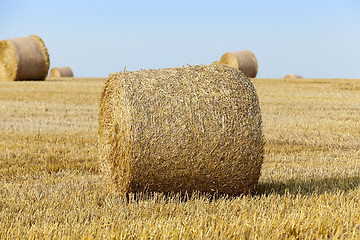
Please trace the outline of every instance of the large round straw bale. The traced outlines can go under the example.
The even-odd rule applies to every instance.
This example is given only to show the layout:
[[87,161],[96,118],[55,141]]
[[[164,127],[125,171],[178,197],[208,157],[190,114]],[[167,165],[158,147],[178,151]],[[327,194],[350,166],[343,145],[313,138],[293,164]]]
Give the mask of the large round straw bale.
[[243,51],[238,51],[225,53],[221,58],[220,60],[220,64],[228,65],[234,68],[236,68],[243,72],[246,76],[252,78],[256,77],[258,69],[258,66],[257,61],[254,55],[251,51],[245,50]]
[[264,143],[261,126],[261,116],[258,98],[253,85],[239,70],[223,65],[189,67],[114,73],[108,77],[101,98],[99,116],[99,141],[101,166],[105,174],[121,193],[151,191],[149,192],[176,192],[189,193],[196,191],[234,195],[252,193],[257,185],[263,161]]
[[73,73],[72,69],[69,67],[55,67],[50,70],[49,77],[72,77],[74,76]]
[[44,80],[48,72],[50,63],[48,53],[44,43],[41,38],[35,35],[30,36],[0,41],[0,80],[10,81],[19,80]]
[[284,80],[290,80],[301,79],[304,78],[300,75],[296,74],[287,74],[284,78]]

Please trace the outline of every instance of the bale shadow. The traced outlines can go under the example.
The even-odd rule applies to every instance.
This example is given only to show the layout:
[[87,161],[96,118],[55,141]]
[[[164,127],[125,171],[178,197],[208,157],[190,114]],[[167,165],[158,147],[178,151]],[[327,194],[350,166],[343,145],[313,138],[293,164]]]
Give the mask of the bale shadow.
[[221,199],[229,200],[247,196],[248,197],[265,197],[271,195],[302,195],[304,196],[319,195],[327,193],[343,192],[345,193],[360,187],[360,176],[353,176],[351,177],[338,177],[316,178],[305,181],[295,179],[291,179],[286,181],[282,181],[260,182],[255,193],[244,194],[240,195],[231,195],[215,193],[210,193],[195,191],[190,193],[176,192],[139,192],[135,193],[119,194],[120,198],[126,203],[146,201],[165,202],[165,203],[176,202],[187,202],[197,200],[207,201],[212,202]]
[[360,187],[360,176],[353,176],[351,177],[336,177],[318,178],[310,179],[306,181],[297,180],[293,179],[285,181],[281,181],[263,182],[259,183],[256,195],[260,196],[263,195],[268,196],[266,195],[275,194],[282,195],[289,194],[294,195],[298,194],[305,195],[321,194],[335,192],[339,191],[346,192],[353,190]]

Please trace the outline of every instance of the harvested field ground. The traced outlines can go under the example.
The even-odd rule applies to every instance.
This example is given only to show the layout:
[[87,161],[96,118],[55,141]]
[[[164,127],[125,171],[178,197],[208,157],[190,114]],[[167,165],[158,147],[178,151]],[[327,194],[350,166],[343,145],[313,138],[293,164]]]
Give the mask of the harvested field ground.
[[97,149],[97,125],[99,100],[105,79],[53,79],[42,82],[0,82],[0,239],[83,239],[269,239],[360,239],[360,80],[332,79],[301,79],[290,81],[279,79],[253,79],[254,84],[259,96],[263,119],[263,128],[266,140],[266,152],[258,193],[254,196],[242,196],[233,198],[221,197],[213,199],[208,196],[199,194],[184,200],[177,196],[165,196],[161,194],[140,194],[125,200],[117,193],[107,191],[99,172]]

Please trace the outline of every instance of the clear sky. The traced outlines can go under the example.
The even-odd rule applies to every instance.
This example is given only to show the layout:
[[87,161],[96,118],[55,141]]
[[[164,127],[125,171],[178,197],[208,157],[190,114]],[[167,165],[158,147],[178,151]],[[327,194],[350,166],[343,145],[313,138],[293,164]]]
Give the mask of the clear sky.
[[255,0],[239,1],[217,0],[148,1],[140,0],[124,1],[102,0],[98,1],[72,0],[0,0],[0,40],[36,34],[44,40],[50,56],[51,67],[64,66],[71,66],[76,77],[107,77],[110,73],[122,71],[125,66],[127,70],[136,70],[154,68],[179,67],[184,65],[209,64],[219,59],[224,52],[248,49],[254,53],[259,63],[258,78],[282,77],[290,72],[310,78],[360,78],[360,0]]

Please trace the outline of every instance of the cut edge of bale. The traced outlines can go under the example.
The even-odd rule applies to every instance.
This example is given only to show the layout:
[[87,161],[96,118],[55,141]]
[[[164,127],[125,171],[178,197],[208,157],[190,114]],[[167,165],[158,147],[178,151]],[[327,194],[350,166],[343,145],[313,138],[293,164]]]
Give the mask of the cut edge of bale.
[[146,70],[131,72],[122,72],[111,74],[107,80],[101,96],[99,114],[99,130],[100,165],[105,178],[115,185],[115,189],[125,194],[133,192],[175,192],[188,193],[196,191],[234,195],[254,193],[261,173],[264,151],[264,140],[262,135],[260,106],[253,84],[239,70],[223,65],[210,65],[168,69]]
[[42,75],[40,79],[43,80],[45,79],[48,74],[49,69],[50,65],[50,61],[49,54],[44,41],[43,40],[43,39],[36,35],[31,35],[33,38],[40,42],[40,49],[44,57],[44,66]]

